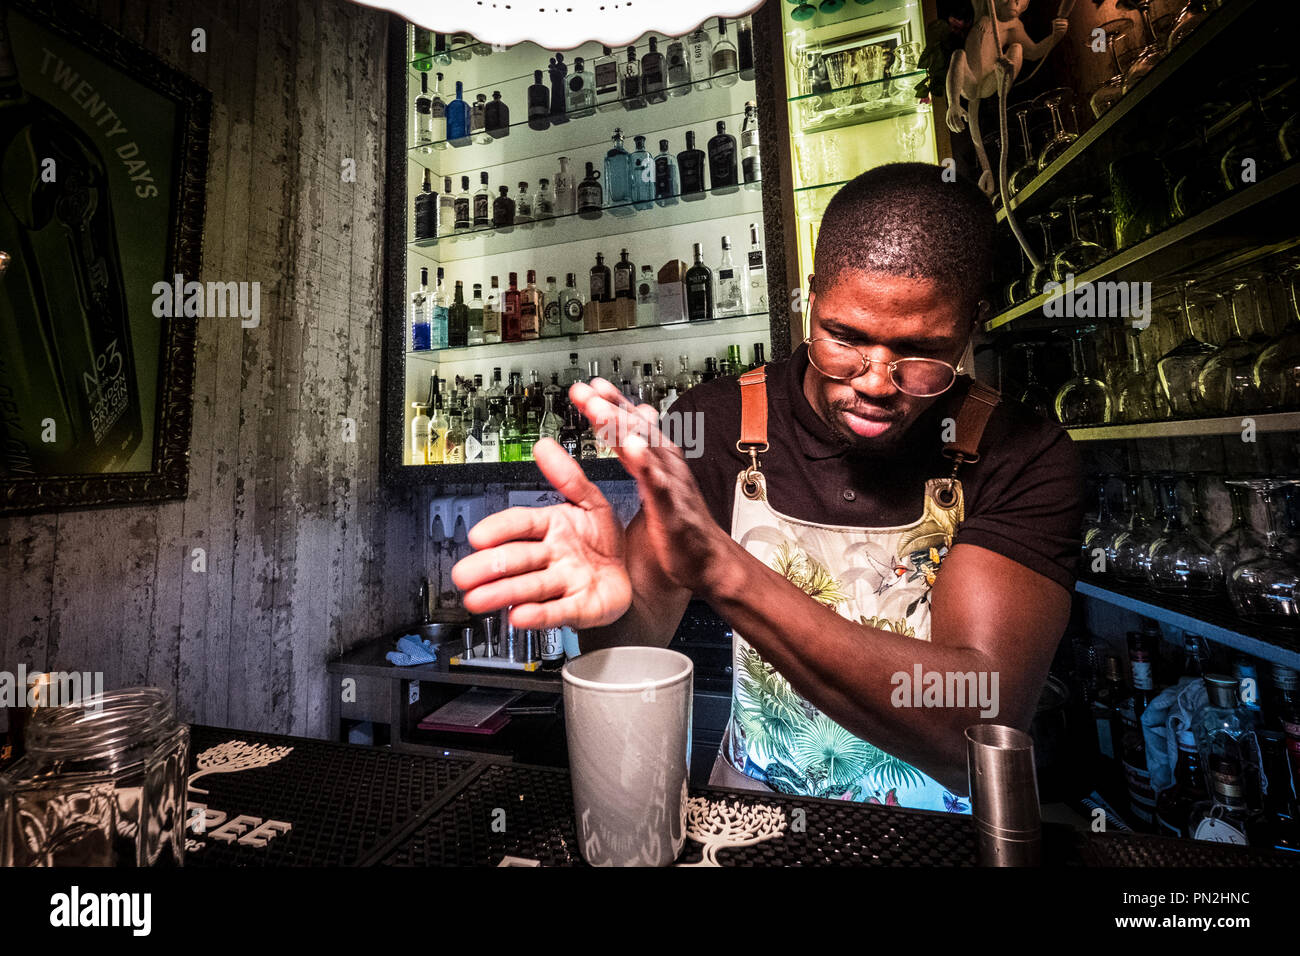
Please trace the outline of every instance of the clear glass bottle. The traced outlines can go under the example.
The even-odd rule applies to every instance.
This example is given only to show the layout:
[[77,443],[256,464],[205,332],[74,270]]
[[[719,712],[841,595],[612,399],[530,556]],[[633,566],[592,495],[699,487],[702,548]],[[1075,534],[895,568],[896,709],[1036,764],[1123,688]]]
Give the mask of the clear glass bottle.
[[484,344],[484,302],[482,296],[482,283],[474,283],[472,287],[474,293],[468,306],[468,321],[467,344],[473,346]]
[[716,125],[716,135],[709,140],[708,147],[709,179],[713,190],[719,193],[731,192],[738,185],[736,138],[727,132],[725,121],[718,121]]
[[690,72],[693,82],[693,88],[698,91],[706,90],[712,88],[712,45],[707,33],[702,24],[687,37],[687,50]]
[[482,375],[475,374],[475,383],[468,388],[468,399],[465,406],[463,423],[466,433],[464,459],[466,463],[483,461],[482,431],[486,414],[481,401],[482,383]]
[[689,366],[689,356],[685,355],[679,355],[679,370],[673,381],[675,388],[679,395],[683,394],[693,386],[694,382],[694,376]]
[[599,181],[601,175],[594,170],[593,163],[587,161],[585,178],[580,182],[577,188],[577,213],[580,217],[588,219],[600,218],[603,207],[603,201],[602,188]]
[[440,380],[435,376],[432,380],[432,407],[429,417],[428,436],[426,446],[426,463],[432,465],[444,465],[445,440],[450,424],[444,405],[444,400],[439,388]]
[[447,131],[446,104],[441,95],[441,84],[443,77],[443,73],[436,73],[434,88],[430,96],[430,133],[432,149],[440,150],[448,148]]
[[704,263],[701,243],[694,243],[693,248],[694,263],[687,271],[685,277],[687,308],[688,321],[702,321],[714,318],[713,272]]
[[642,265],[641,270],[641,276],[636,288],[636,322],[639,327],[650,326],[656,324],[657,300],[657,284],[654,269],[649,265]]
[[464,427],[462,414],[458,412],[449,416],[450,424],[445,438],[443,463],[450,465],[465,463],[465,445],[467,434]]
[[721,238],[722,253],[717,274],[717,293],[715,305],[715,314],[719,317],[744,314],[743,285],[733,260],[729,235]]
[[630,155],[630,174],[631,198],[637,209],[650,209],[654,202],[656,190],[655,165],[653,158],[645,148],[646,137],[638,134],[634,139],[634,149]]
[[[489,399],[487,404],[488,414],[482,429],[482,460],[486,462],[501,462],[501,413],[502,403],[500,397]],[[497,380],[499,385],[499,370],[497,370]]]
[[414,415],[411,426],[411,440],[408,464],[415,465],[427,464],[427,450],[429,418],[428,413],[428,404],[420,402],[413,402]]
[[527,285],[520,295],[519,318],[520,336],[521,340],[534,340],[540,338],[540,324],[542,313],[541,293],[536,286],[536,270],[528,270],[526,275]]
[[749,101],[746,105],[741,135],[741,170],[743,182],[748,189],[761,189],[761,165],[759,149],[759,134],[756,104]]
[[544,395],[545,406],[539,429],[540,437],[547,437],[559,442],[563,425],[563,421],[554,409],[554,396],[548,393]]
[[550,104],[550,92],[543,81],[543,70],[534,70],[534,83],[527,88],[527,119],[529,128],[540,131],[548,129],[551,123]]
[[508,186],[502,184],[498,189],[499,195],[493,201],[492,225],[494,229],[504,232],[512,229],[515,224],[515,215],[516,205],[515,201],[510,199],[508,193]]
[[518,192],[515,204],[515,223],[522,226],[531,225],[534,219],[533,198],[529,191],[527,182],[521,181],[518,185]]
[[584,71],[585,64],[583,57],[575,57],[574,72],[568,79],[567,100],[567,112],[572,117],[582,117],[594,115],[596,102],[595,89],[592,75]]
[[632,203],[632,174],[631,159],[624,146],[621,128],[616,128],[612,138],[612,143],[605,156],[603,174],[605,197],[607,207],[619,207]]
[[675,205],[678,201],[680,186],[676,157],[669,151],[669,141],[662,138],[659,142],[660,152],[654,157],[654,185],[656,202],[661,206]]
[[[500,295],[498,277],[494,275],[490,277],[489,292],[484,305],[483,314],[483,344],[496,344],[502,341],[502,329],[501,325],[503,304]],[[497,377],[499,382],[499,369]]]
[[747,276],[748,294],[746,300],[746,311],[756,313],[768,312],[767,280],[763,247],[759,240],[757,224],[750,224],[751,242],[747,258]]
[[449,305],[448,298],[444,285],[444,267],[438,267],[436,271],[436,282],[431,319],[431,345],[433,349],[442,349],[448,347],[448,321]]
[[546,281],[546,287],[542,294],[541,324],[540,337],[545,338],[558,337],[563,333],[560,295],[555,276],[547,276]]
[[556,215],[555,206],[556,201],[554,193],[550,185],[550,180],[543,178],[539,180],[539,187],[535,195],[533,203],[533,218],[538,221],[552,218]]
[[555,177],[555,216],[562,216],[574,215],[577,211],[576,196],[576,185],[573,173],[568,169],[569,158],[562,156],[558,159],[560,167]]
[[456,228],[456,211],[455,196],[452,189],[452,178],[448,175],[444,180],[444,190],[439,197],[439,236],[451,236]]
[[[565,288],[561,295],[562,323],[562,332],[566,335],[582,334],[585,330],[584,321],[585,299],[576,285],[576,273],[567,273]],[[576,352],[571,358],[576,359]]]
[[466,175],[461,177],[461,190],[456,196],[454,202],[454,231],[461,232],[470,231],[472,224],[472,198],[469,188],[469,177]]
[[685,132],[686,149],[677,154],[677,163],[680,177],[681,197],[687,201],[697,201],[704,198],[706,188],[705,171],[706,157],[704,151],[696,149],[694,130]]
[[595,61],[593,70],[595,99],[598,110],[603,111],[615,108],[620,105],[620,71],[618,61],[609,47],[603,47],[603,55]]
[[680,96],[687,95],[691,88],[690,58],[687,46],[681,38],[670,38],[665,52],[667,92],[670,96]]
[[434,139],[432,116],[432,100],[428,87],[428,72],[420,73],[421,92],[415,97],[412,124],[413,146],[423,153],[432,153]]
[[426,351],[432,349],[431,330],[430,300],[428,285],[428,267],[421,269],[420,286],[410,295],[410,336],[407,347],[411,351]]
[[621,99],[625,108],[630,110],[644,107],[646,103],[641,88],[641,69],[634,46],[628,46],[626,53],[626,58],[621,71],[620,85]]
[[585,380],[584,371],[579,363],[577,351],[569,354],[569,366],[564,369],[562,377],[563,390],[567,393],[568,388],[572,385]]
[[474,229],[485,229],[491,227],[490,197],[487,172],[483,170],[480,174],[480,185],[473,196],[473,219],[472,224]]
[[642,82],[642,91],[648,104],[667,101],[666,88],[667,84],[666,67],[664,55],[658,51],[658,40],[652,35],[648,40],[649,50],[641,60]]
[[710,61],[711,65],[710,74],[714,83],[723,87],[733,86],[739,81],[738,62],[738,50],[728,37],[725,18],[718,17],[719,36],[712,48]]

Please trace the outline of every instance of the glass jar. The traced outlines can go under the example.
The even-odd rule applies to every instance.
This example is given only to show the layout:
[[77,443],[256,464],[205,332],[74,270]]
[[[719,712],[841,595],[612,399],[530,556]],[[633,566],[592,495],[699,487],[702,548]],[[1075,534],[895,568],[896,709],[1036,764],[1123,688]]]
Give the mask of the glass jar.
[[35,712],[26,730],[26,754],[0,778],[0,866],[183,866],[189,727],[177,721],[170,693],[157,688],[139,687],[106,692],[67,706],[43,708]]

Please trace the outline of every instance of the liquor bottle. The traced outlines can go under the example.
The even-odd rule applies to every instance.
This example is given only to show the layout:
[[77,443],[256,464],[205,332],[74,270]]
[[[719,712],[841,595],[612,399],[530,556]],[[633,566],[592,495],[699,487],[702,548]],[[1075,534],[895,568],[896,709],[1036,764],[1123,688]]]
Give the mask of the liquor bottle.
[[651,381],[653,389],[652,400],[654,407],[658,408],[667,396],[669,387],[662,357],[655,357],[654,366]]
[[428,88],[428,75],[425,71],[420,74],[421,90],[414,100],[414,110],[412,126],[413,134],[413,146],[423,153],[431,153],[434,140],[432,114],[432,100]]
[[467,401],[464,412],[464,426],[466,434],[464,445],[464,462],[469,463],[483,461],[482,431],[486,414],[480,412],[479,395],[481,391],[482,375],[475,375],[475,384],[469,387]]
[[487,94],[479,93],[471,107],[471,122],[470,129],[472,142],[483,145],[491,143],[493,138],[487,131]]
[[468,321],[467,344],[473,346],[484,344],[484,304],[482,296],[482,283],[473,283],[473,295],[468,307]]
[[1132,695],[1120,706],[1120,715],[1123,728],[1121,743],[1121,759],[1128,785],[1130,811],[1139,827],[1149,831],[1154,830],[1155,795],[1151,783],[1141,722],[1142,713],[1155,696],[1154,675],[1154,661],[1156,649],[1149,636],[1141,632],[1127,632],[1132,689]]
[[534,70],[534,83],[528,87],[527,96],[527,112],[528,124],[531,129],[542,131],[548,129],[551,123],[550,110],[550,94],[543,80],[543,70]]
[[1202,679],[1208,694],[1208,705],[1196,714],[1193,724],[1201,764],[1210,778],[1206,780],[1213,797],[1215,767],[1231,765],[1242,778],[1243,796],[1253,800],[1258,799],[1259,769],[1255,733],[1258,719],[1240,702],[1238,681],[1226,675],[1211,674]]
[[595,89],[592,76],[584,71],[585,64],[583,57],[575,57],[574,72],[568,81],[567,104],[568,114],[573,117],[583,117],[592,115],[595,111]]
[[752,19],[747,16],[736,21],[737,49],[738,55],[737,59],[740,78],[747,81],[752,81],[755,76],[755,64],[754,60]]
[[485,229],[491,227],[491,218],[488,182],[488,174],[485,170],[480,175],[480,185],[473,198],[473,229]]
[[1165,836],[1184,838],[1189,836],[1188,826],[1195,805],[1208,799],[1194,734],[1189,730],[1176,731],[1177,752],[1173,785],[1160,792],[1156,800],[1156,812],[1157,832]]
[[468,344],[469,308],[464,299],[463,284],[461,280],[455,281],[453,301],[448,312],[448,348],[463,347]]
[[501,431],[502,427],[501,414],[501,402],[499,398],[494,398],[488,400],[488,415],[482,429],[482,460],[486,462],[501,462]]
[[431,326],[429,310],[428,268],[421,268],[419,288],[410,295],[410,340],[407,347],[412,351],[423,351],[431,349]]
[[576,286],[576,275],[569,272],[566,276],[566,285],[561,297],[562,321],[562,332],[566,335],[580,334],[585,331],[583,321],[584,317],[585,301],[581,293]]
[[430,111],[429,115],[430,129],[430,144],[434,150],[444,150],[448,147],[447,136],[447,118],[446,114],[447,106],[441,95],[441,83],[443,79],[443,73],[436,73],[435,78],[434,88],[430,96]]
[[569,405],[566,409],[563,425],[558,440],[567,453],[576,460],[581,456],[581,430],[578,423],[578,412],[575,406]]
[[556,214],[555,209],[555,197],[548,179],[543,178],[539,180],[539,187],[535,195],[533,205],[533,214],[534,220],[541,220],[553,218]]
[[1300,759],[1300,725],[1295,736],[1273,730],[1260,731],[1258,735],[1263,770],[1267,786],[1263,801],[1263,811],[1270,832],[1268,843],[1275,848],[1300,853]]
[[508,105],[504,102],[500,91],[493,91],[492,101],[487,104],[485,126],[490,138],[504,138],[510,134],[510,115]]
[[412,406],[415,411],[411,427],[411,443],[409,464],[416,465],[427,464],[428,430],[430,419],[427,413],[428,409],[427,404],[420,402],[413,402]]
[[[1271,667],[1270,674],[1271,693],[1268,702],[1268,711],[1266,725],[1270,728],[1290,735],[1295,727],[1295,733],[1300,737],[1300,704],[1300,675],[1294,670],[1274,662]],[[1297,760],[1300,761],[1300,751],[1297,751]],[[1296,767],[1300,771],[1300,762]],[[1295,795],[1300,798],[1300,792]]]
[[712,45],[702,24],[689,34],[687,41],[687,49],[691,75],[694,89],[700,91],[709,89],[712,85],[710,78],[712,74]]
[[445,439],[450,423],[444,408],[444,401],[439,386],[440,381],[435,375],[431,380],[431,402],[432,406],[429,416],[428,434],[426,442],[426,463],[433,465],[444,465]]
[[449,176],[444,178],[444,190],[438,199],[438,235],[443,236],[451,236],[455,230],[456,214],[455,197],[452,190],[452,180]]
[[472,224],[472,200],[469,188],[469,176],[461,176],[461,191],[456,196],[454,202],[454,231],[459,232],[469,231]]
[[667,100],[666,87],[667,83],[664,56],[658,51],[657,40],[653,35],[648,38],[649,50],[641,60],[642,90],[647,103],[659,103]]
[[716,379],[719,375],[718,361],[712,357],[706,357],[705,362],[705,368],[701,377],[701,382],[708,382]]
[[636,325],[641,327],[656,325],[657,293],[655,274],[653,268],[649,265],[642,265],[641,276],[636,288]]
[[641,71],[634,46],[628,46],[626,56],[626,61],[623,65],[621,73],[620,88],[622,102],[626,109],[636,109],[644,107],[646,103],[641,88]]
[[668,139],[660,139],[659,144],[660,152],[654,157],[655,187],[656,202],[662,207],[677,204],[680,187],[676,158],[668,149],[669,143]]
[[713,276],[712,271],[704,264],[701,244],[696,242],[693,246],[694,264],[685,274],[687,316],[689,321],[697,321],[708,320],[714,318]]
[[652,207],[655,198],[656,186],[654,160],[645,148],[646,137],[638,134],[634,139],[634,149],[630,156],[631,197],[637,209],[647,209]]
[[502,341],[507,342],[521,341],[520,318],[521,295],[517,285],[517,273],[511,272],[508,277],[509,285],[503,296],[504,304],[502,315]]
[[687,321],[685,275],[688,268],[685,262],[673,258],[663,265],[657,272],[656,309],[656,324],[661,325],[673,324]]
[[1182,676],[1191,677],[1198,681],[1203,679],[1205,671],[1204,663],[1206,656],[1202,636],[1184,632],[1184,650],[1182,668]]
[[1189,835],[1194,840],[1261,847],[1272,846],[1272,829],[1263,813],[1251,807],[1248,802],[1246,777],[1241,763],[1228,756],[1213,756],[1205,768],[1210,792],[1209,799],[1194,806],[1188,824]]
[[617,107],[620,99],[620,76],[619,65],[610,48],[606,46],[603,50],[603,55],[595,61],[593,69],[597,110],[604,111]]
[[735,137],[726,132],[726,121],[718,121],[716,125],[717,134],[708,141],[709,178],[714,191],[720,193],[731,193],[738,184],[737,173],[736,142]]
[[579,442],[579,453],[581,461],[593,461],[600,457],[600,444],[596,437],[591,422],[587,423],[580,435]]
[[660,402],[658,407],[661,415],[666,414],[671,408],[678,398],[678,393],[675,386],[668,386],[664,399]]
[[563,329],[560,295],[555,276],[548,276],[546,280],[547,284],[542,296],[541,326],[540,337],[547,338],[561,336]]
[[489,404],[494,401],[504,402],[506,396],[501,384],[502,378],[502,369],[494,366],[492,382],[487,392],[487,400]]
[[616,127],[612,139],[612,145],[605,155],[603,177],[606,203],[608,207],[616,209],[632,202],[632,181],[631,160],[624,146],[621,129]]
[[753,344],[754,355],[754,359],[748,370],[750,370],[761,367],[766,364],[766,360],[764,356],[764,347],[763,343],[759,342]]
[[[719,317],[744,314],[743,285],[734,264],[731,250],[730,237],[724,235],[721,240],[722,252],[717,275],[717,290],[716,313]],[[738,348],[734,365],[740,366]]]
[[468,144],[470,135],[471,115],[470,105],[463,98],[463,81],[457,81],[455,85],[456,94],[454,99],[446,105],[445,113],[447,133],[447,141],[456,146],[462,146]]
[[680,38],[671,38],[665,51],[667,91],[670,96],[682,96],[689,93],[691,86],[691,79],[689,54],[686,46]]
[[444,285],[444,270],[441,266],[436,269],[436,280],[431,321],[431,344],[433,349],[442,349],[447,347],[448,340],[449,307],[447,294]]
[[540,416],[536,409],[529,407],[526,412],[520,434],[520,456],[518,460],[525,461],[533,461],[533,449],[539,437],[540,427]]
[[683,394],[693,386],[694,382],[694,377],[689,365],[689,357],[686,355],[679,355],[679,370],[673,381],[675,389],[679,395]]
[[539,428],[540,437],[547,437],[559,442],[563,425],[563,421],[554,409],[554,398],[552,394],[545,394],[544,399],[545,405]]
[[499,195],[493,200],[492,227],[500,231],[506,231],[512,229],[515,223],[515,202],[508,196],[509,186],[501,185],[498,189]]
[[635,384],[638,404],[647,404],[654,408],[658,408],[658,402],[662,399],[662,395],[655,396],[654,368],[651,363],[642,363],[640,370],[640,376]]
[[586,176],[579,184],[577,188],[577,214],[581,217],[587,219],[599,218],[603,208],[602,190],[599,182],[600,174],[595,171],[591,162],[586,162]]
[[438,196],[431,191],[431,172],[425,168],[421,189],[414,199],[414,237],[418,240],[431,240],[438,238]]
[[551,123],[560,124],[568,121],[566,102],[566,77],[568,73],[568,67],[564,62],[563,53],[557,53],[548,66],[551,87],[550,114]]
[[566,394],[569,387],[578,382],[584,380],[583,370],[579,364],[577,351],[569,354],[569,365],[563,372],[563,387]]
[[463,424],[462,414],[458,411],[449,416],[449,427],[444,442],[444,464],[465,464],[465,443],[467,434]]
[[562,216],[574,215],[576,211],[576,186],[573,175],[568,168],[568,157],[560,156],[559,161],[560,167],[555,177],[555,216]]
[[636,291],[635,287],[636,273],[636,266],[630,261],[628,250],[622,248],[620,260],[613,269],[613,293],[615,298],[623,298],[634,299]]
[[737,49],[727,36],[725,18],[718,17],[719,36],[711,51],[711,75],[714,83],[723,87],[733,86],[739,81]]
[[596,264],[590,269],[590,301],[594,303],[613,301],[611,270],[604,263],[603,253],[596,253]]
[[759,136],[756,105],[749,101],[746,105],[741,135],[741,159],[742,177],[747,189],[761,189],[761,165],[759,149]]
[[504,462],[514,462],[522,460],[521,447],[521,423],[514,409],[507,404],[503,421],[501,436],[501,455],[500,460]]
[[411,44],[408,53],[408,60],[415,69],[424,72],[430,70],[433,64],[433,49],[434,41],[432,32],[422,27],[413,26],[411,34]]
[[[498,277],[494,275],[490,277],[489,293],[484,305],[483,320],[483,344],[494,344],[502,342],[502,310],[504,306],[499,290]],[[496,381],[499,381],[499,369]]]
[[705,153],[695,147],[695,131],[687,131],[685,135],[686,149],[677,154],[677,162],[680,178],[681,197],[687,201],[694,201],[704,198],[705,186]]
[[767,280],[763,248],[759,241],[757,224],[750,224],[751,242],[747,258],[747,279],[748,293],[746,303],[746,311],[754,313],[764,313],[768,311]]
[[542,313],[540,292],[535,285],[536,277],[535,270],[528,270],[526,275],[527,285],[519,297],[519,327],[521,340],[534,340],[540,337],[540,322]]
[[518,185],[518,192],[515,204],[515,220],[517,224],[531,226],[534,219],[533,200],[528,190],[528,183],[522,180]]

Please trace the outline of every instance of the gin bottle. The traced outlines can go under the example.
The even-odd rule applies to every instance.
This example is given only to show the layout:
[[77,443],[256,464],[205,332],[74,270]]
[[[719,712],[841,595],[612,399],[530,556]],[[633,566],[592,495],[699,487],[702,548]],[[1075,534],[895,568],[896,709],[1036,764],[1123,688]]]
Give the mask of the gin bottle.
[[667,93],[672,96],[682,96],[690,93],[691,83],[690,64],[687,46],[680,38],[674,38],[669,41],[665,54]]
[[606,204],[610,207],[624,206],[632,202],[632,160],[624,147],[621,129],[616,128],[612,140],[612,146],[607,152],[604,162],[604,172],[603,179],[605,184]]
[[706,90],[712,87],[711,77],[712,73],[712,45],[705,30],[702,25],[688,35],[687,48],[689,67],[694,89],[698,91]]
[[471,109],[471,138],[474,143],[481,144],[488,144],[492,142],[492,136],[487,133],[487,101],[486,94],[479,93]]
[[508,186],[502,185],[498,188],[499,194],[493,202],[492,226],[499,231],[509,230],[515,223],[515,202],[508,197]]
[[442,150],[448,147],[447,132],[446,104],[441,95],[441,84],[443,77],[443,73],[436,73],[434,88],[430,98],[430,128],[431,144],[434,149]]
[[602,190],[599,180],[600,174],[595,171],[591,162],[586,162],[586,176],[578,186],[577,191],[577,214],[583,218],[590,219],[599,218],[603,207]]
[[746,304],[747,310],[759,313],[768,312],[767,281],[763,249],[758,237],[758,228],[756,224],[750,224],[751,243],[747,258],[747,280],[748,292]]
[[550,186],[550,181],[543,177],[539,182],[539,187],[534,197],[533,214],[535,220],[549,219],[555,216],[555,196]]
[[621,98],[626,109],[638,109],[646,105],[641,86],[641,70],[634,46],[628,46],[626,61],[623,65],[621,80]]
[[471,123],[471,107],[463,98],[463,84],[460,80],[455,83],[456,97],[447,105],[445,110],[447,134],[446,139],[454,145],[464,145],[469,142]]
[[739,80],[738,67],[738,56],[736,48],[728,38],[726,30],[726,19],[718,17],[719,38],[713,46],[711,54],[711,74],[714,82],[719,86],[728,87],[736,84]]
[[461,176],[461,190],[456,196],[454,202],[454,231],[459,232],[469,231],[472,224],[472,200],[469,188],[469,176]]
[[[575,335],[585,332],[584,319],[585,301],[581,293],[576,286],[576,275],[569,272],[566,276],[566,285],[561,295],[562,331],[564,335]],[[576,352],[571,358],[576,360]]]
[[685,135],[686,149],[678,154],[677,161],[680,178],[681,197],[687,201],[696,201],[704,198],[705,186],[705,165],[706,159],[704,151],[696,148],[694,131],[687,131]]
[[560,156],[559,161],[560,167],[555,177],[555,216],[566,216],[575,214],[577,210],[576,201],[576,185],[573,174],[568,167],[569,161],[568,157]]
[[669,141],[662,138],[659,142],[660,152],[654,157],[655,200],[661,207],[677,204],[680,188],[676,157],[669,150]]
[[491,219],[488,180],[488,173],[484,170],[480,175],[480,186],[473,196],[473,229],[479,229],[491,228]]
[[709,176],[712,187],[717,193],[732,192],[738,183],[737,173],[736,138],[727,132],[725,121],[718,121],[716,125],[717,134],[708,141]]
[[642,90],[647,103],[657,103],[666,101],[667,97],[666,88],[667,82],[664,55],[658,51],[657,39],[652,35],[648,40],[649,50],[641,60],[642,80]]
[[453,301],[448,311],[448,337],[447,346],[453,348],[468,345],[469,309],[464,299],[463,286],[462,281],[456,280],[454,288],[454,296]]
[[595,112],[595,91],[591,75],[584,70],[585,63],[583,57],[575,57],[574,72],[568,81],[567,108],[569,115],[573,117],[583,117],[591,115]]
[[521,341],[520,322],[521,295],[517,285],[517,273],[511,272],[508,277],[509,286],[503,295],[504,305],[502,312],[502,341],[507,342]]
[[444,190],[438,200],[438,235],[443,236],[451,236],[455,229],[456,214],[455,197],[452,190],[452,180],[449,176],[444,178]]
[[540,131],[548,129],[551,121],[550,112],[550,94],[543,80],[543,70],[534,70],[534,83],[527,89],[527,121],[531,129]]
[[519,324],[521,340],[537,340],[540,336],[540,324],[542,313],[541,294],[535,285],[536,275],[535,270],[527,270],[527,286],[520,295],[519,304]]
[[483,318],[483,344],[493,344],[502,342],[501,329],[501,312],[503,305],[499,291],[498,276],[491,276],[489,293],[484,305]]
[[715,306],[716,315],[720,317],[743,314],[744,310],[742,294],[742,283],[733,261],[729,236],[723,236],[721,241],[722,252],[717,275],[717,294]]
[[634,151],[630,154],[631,174],[631,197],[637,209],[649,209],[653,204],[656,190],[655,167],[654,160],[645,148],[646,136],[639,135],[634,137]]
[[431,348],[436,349],[443,349],[448,347],[448,335],[449,307],[447,295],[444,286],[444,271],[443,267],[438,267],[436,274],[436,285],[433,300],[431,323]]
[[746,105],[741,135],[741,163],[743,180],[747,189],[756,189],[761,187],[761,167],[759,149],[759,135],[756,105],[749,101]]
[[427,167],[424,171],[422,186],[414,201],[413,229],[415,240],[430,240],[438,237],[438,198],[431,190],[431,175]]
[[542,294],[542,315],[540,336],[544,338],[557,337],[562,334],[563,328],[560,295],[555,276],[548,276],[546,280],[547,285]]
[[474,283],[473,288],[473,295],[468,307],[468,320],[467,345],[472,346],[484,344],[484,302],[482,296],[482,287],[481,283]]
[[694,264],[687,271],[685,277],[687,308],[688,321],[701,321],[714,318],[713,272],[703,263],[702,245],[696,242],[693,246]]
[[510,134],[510,115],[508,105],[503,101],[500,91],[493,91],[493,100],[486,105],[486,130],[491,138],[504,138]]
[[515,222],[520,225],[531,225],[534,219],[533,200],[528,190],[528,183],[522,181],[518,184],[519,188],[515,204]]
[[421,268],[420,287],[410,295],[410,340],[407,347],[412,351],[425,351],[431,349],[431,327],[429,309],[428,268]]
[[413,129],[414,146],[424,153],[431,153],[434,139],[432,117],[432,100],[429,94],[428,85],[428,74],[423,72],[420,74],[421,90],[414,100]]
[[620,98],[620,74],[619,65],[610,48],[603,46],[603,55],[596,60],[593,68],[595,101],[598,110],[603,111],[618,107]]

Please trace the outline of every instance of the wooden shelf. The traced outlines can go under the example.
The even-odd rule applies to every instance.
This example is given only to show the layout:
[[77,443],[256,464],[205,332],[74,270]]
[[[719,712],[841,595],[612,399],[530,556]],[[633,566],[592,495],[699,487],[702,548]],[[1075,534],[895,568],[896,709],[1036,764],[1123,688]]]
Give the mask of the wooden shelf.
[[1074,441],[1110,441],[1238,434],[1244,429],[1243,421],[1248,418],[1252,420],[1257,433],[1300,431],[1300,412],[1278,412],[1237,416],[1124,424],[1099,425],[1071,428],[1066,431]]

